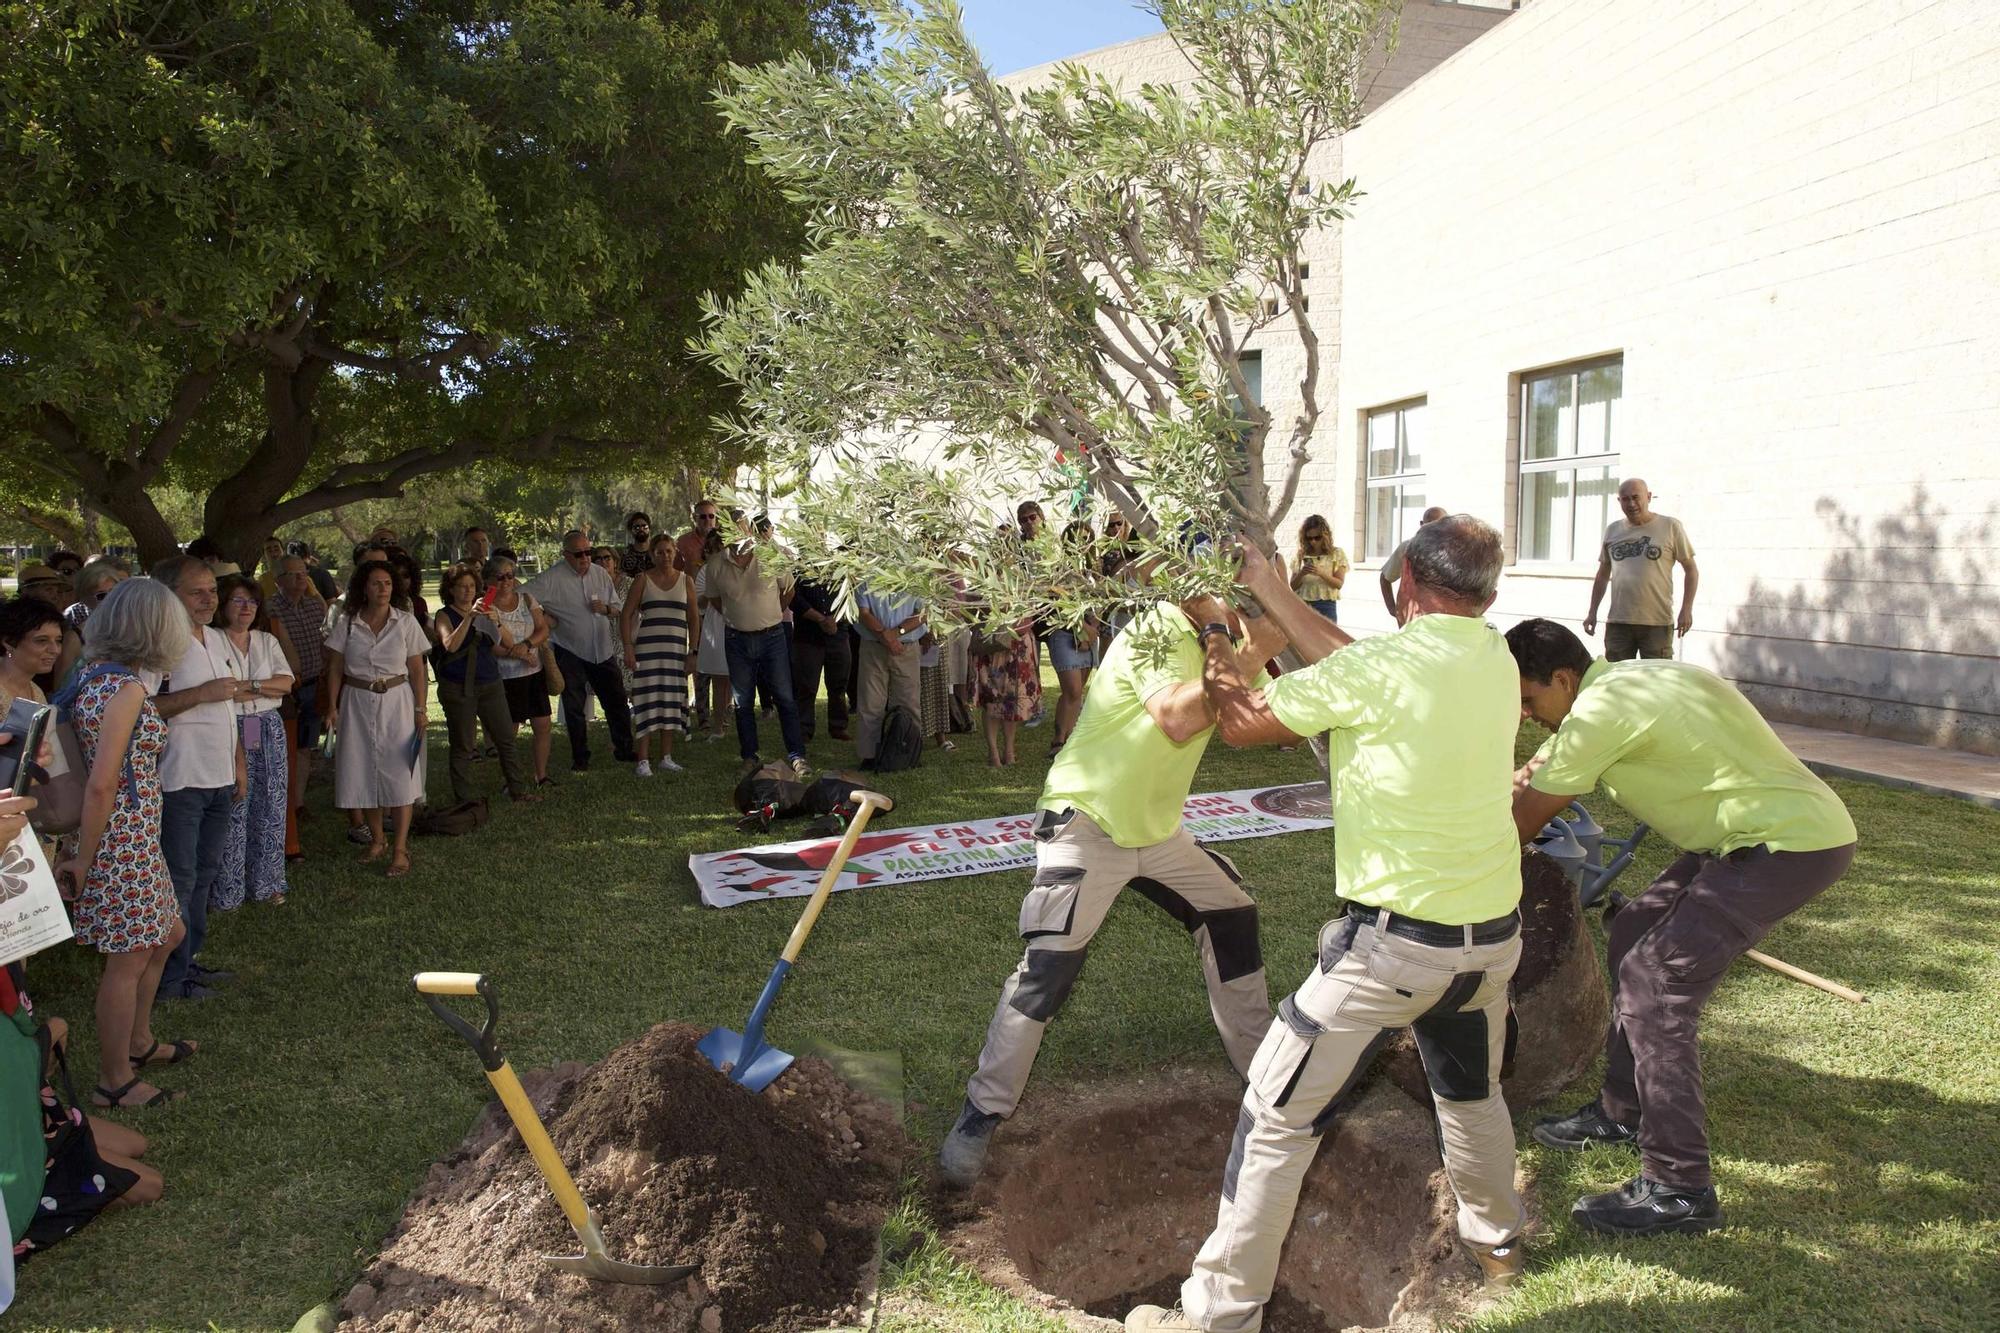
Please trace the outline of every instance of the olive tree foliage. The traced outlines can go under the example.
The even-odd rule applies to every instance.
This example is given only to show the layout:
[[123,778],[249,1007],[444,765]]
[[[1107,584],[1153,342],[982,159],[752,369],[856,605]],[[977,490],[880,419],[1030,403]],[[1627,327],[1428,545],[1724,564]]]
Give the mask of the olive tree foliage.
[[798,214],[727,138],[710,95],[724,66],[794,53],[801,68],[844,68],[866,40],[853,0],[677,0],[670,4],[577,0],[25,0],[0,9],[0,489],[34,501],[76,496],[120,522],[150,559],[185,539],[151,497],[170,484],[204,496],[203,528],[246,564],[268,532],[324,511],[397,496],[415,479],[489,459],[554,471],[630,456],[636,468],[712,452],[707,420],[727,406],[726,385],[686,350],[704,289],[730,291],[743,268],[798,248]]
[[[1242,531],[1266,546],[1292,504],[1320,408],[1322,351],[1306,313],[1301,243],[1346,216],[1356,185],[1312,176],[1317,151],[1359,121],[1367,69],[1393,38],[1393,0],[1155,0],[1152,6],[1194,69],[1191,82],[1123,88],[1075,63],[1030,89],[1001,85],[982,65],[952,0],[876,7],[884,49],[871,69],[843,78],[795,59],[735,70],[720,103],[757,162],[806,213],[809,247],[799,262],[765,264],[734,297],[711,301],[704,351],[741,390],[723,430],[802,476],[785,529],[800,567],[824,577],[947,600],[954,577],[969,586],[987,624],[1008,624],[1037,609],[1074,624],[1085,612],[1226,588],[1229,562],[1189,536]],[[1062,505],[1032,544],[1000,531],[988,498],[1070,494],[1116,507],[1138,532],[1132,554],[1157,570],[1147,587],[1109,578],[1062,534]],[[1299,347],[1296,407],[1278,416],[1261,404],[1240,367],[1245,345],[1279,325]]]

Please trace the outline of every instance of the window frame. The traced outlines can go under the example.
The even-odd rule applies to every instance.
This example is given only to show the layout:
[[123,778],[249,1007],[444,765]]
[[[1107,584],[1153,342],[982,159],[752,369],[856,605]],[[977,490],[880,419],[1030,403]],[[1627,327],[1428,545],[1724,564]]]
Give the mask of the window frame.
[[[1403,516],[1407,507],[1401,500],[1402,493],[1414,485],[1421,489],[1427,485],[1428,471],[1420,453],[1418,469],[1408,468],[1408,415],[1414,410],[1428,409],[1428,395],[1416,395],[1362,410],[1360,426],[1360,522],[1358,526],[1359,545],[1363,563],[1377,563],[1387,558],[1415,530],[1402,531]],[[1396,470],[1379,476],[1372,473],[1372,428],[1376,418],[1394,413],[1396,438],[1394,449]],[[1377,490],[1392,490],[1397,494],[1391,509],[1396,518],[1391,537],[1379,554],[1375,552],[1371,526],[1374,510],[1371,497]]]
[[[1619,394],[1611,403],[1623,403],[1625,354],[1622,350],[1517,372],[1514,399],[1513,517],[1514,521],[1513,562],[1533,570],[1558,570],[1596,562],[1602,542],[1602,527],[1579,540],[1577,510],[1581,488],[1575,474],[1607,468],[1615,484],[1619,476],[1622,452],[1616,445],[1616,413],[1609,415],[1605,434],[1608,447],[1588,454],[1579,452],[1542,459],[1528,459],[1527,454],[1533,418],[1529,400],[1534,385],[1566,377],[1572,381],[1570,401],[1562,411],[1568,414],[1572,440],[1580,441],[1579,429],[1583,405],[1579,377],[1590,371],[1615,366],[1620,369]],[[1569,499],[1570,552],[1536,556],[1528,554],[1530,475],[1571,472]]]

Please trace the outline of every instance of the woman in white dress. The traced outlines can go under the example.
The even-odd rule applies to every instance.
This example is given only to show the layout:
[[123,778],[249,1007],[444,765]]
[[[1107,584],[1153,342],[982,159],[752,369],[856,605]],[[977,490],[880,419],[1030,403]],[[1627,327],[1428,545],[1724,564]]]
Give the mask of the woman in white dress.
[[675,734],[687,731],[688,694],[687,677],[695,655],[691,647],[699,641],[699,613],[694,604],[692,581],[678,564],[675,540],[669,533],[655,536],[649,548],[650,566],[633,578],[620,615],[625,665],[634,687],[631,697],[633,729],[638,749],[637,776],[652,777],[651,738],[658,736],[659,766],[670,773],[683,771],[671,756]]
[[703,567],[695,582],[695,596],[700,624],[700,636],[696,667],[696,695],[698,701],[709,702],[708,713],[711,723],[706,739],[714,740],[723,737],[725,721],[733,715],[729,703],[729,675],[725,644],[725,622],[720,609],[720,599],[709,589],[709,569],[724,550],[725,543],[719,530],[712,528],[705,539]]
[[[362,860],[373,861],[389,856],[388,876],[397,878],[409,872],[408,834],[412,805],[421,790],[410,747],[422,747],[427,718],[425,659],[431,643],[412,614],[390,605],[396,584],[387,563],[371,562],[359,566],[351,577],[342,617],[327,638],[328,730],[336,732],[335,795],[337,807],[364,810],[371,843]],[[393,831],[393,847],[385,840],[384,811]]]

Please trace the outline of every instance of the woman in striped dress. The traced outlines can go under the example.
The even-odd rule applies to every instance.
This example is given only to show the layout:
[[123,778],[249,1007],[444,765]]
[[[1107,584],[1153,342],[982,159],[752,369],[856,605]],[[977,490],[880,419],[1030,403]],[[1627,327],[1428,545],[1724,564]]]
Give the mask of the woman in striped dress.
[[694,599],[692,581],[679,563],[675,542],[668,533],[656,535],[650,547],[652,567],[632,580],[620,615],[626,666],[632,677],[631,703],[633,728],[638,747],[637,776],[652,777],[652,737],[658,736],[659,767],[672,773],[683,770],[672,758],[673,735],[687,730],[688,680],[699,638],[700,614]]

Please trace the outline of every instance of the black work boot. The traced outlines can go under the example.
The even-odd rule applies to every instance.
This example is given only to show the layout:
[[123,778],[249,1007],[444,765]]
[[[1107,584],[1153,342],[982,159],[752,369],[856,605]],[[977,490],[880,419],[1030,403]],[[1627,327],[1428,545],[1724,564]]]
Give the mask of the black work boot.
[[1533,1138],[1547,1147],[1574,1152],[1595,1144],[1616,1144],[1637,1142],[1639,1126],[1625,1124],[1612,1119],[1604,1113],[1600,1102],[1594,1101],[1567,1116],[1544,1118],[1536,1123],[1531,1131]]
[[1638,1175],[1614,1191],[1581,1197],[1572,1207],[1572,1219],[1581,1227],[1604,1235],[1635,1237],[1667,1233],[1697,1234],[1713,1230],[1724,1224],[1715,1189],[1685,1190],[1660,1184]]
[[993,1133],[1002,1119],[999,1114],[982,1112],[967,1099],[955,1125],[943,1143],[939,1155],[939,1173],[946,1183],[958,1189],[971,1189],[981,1172]]

